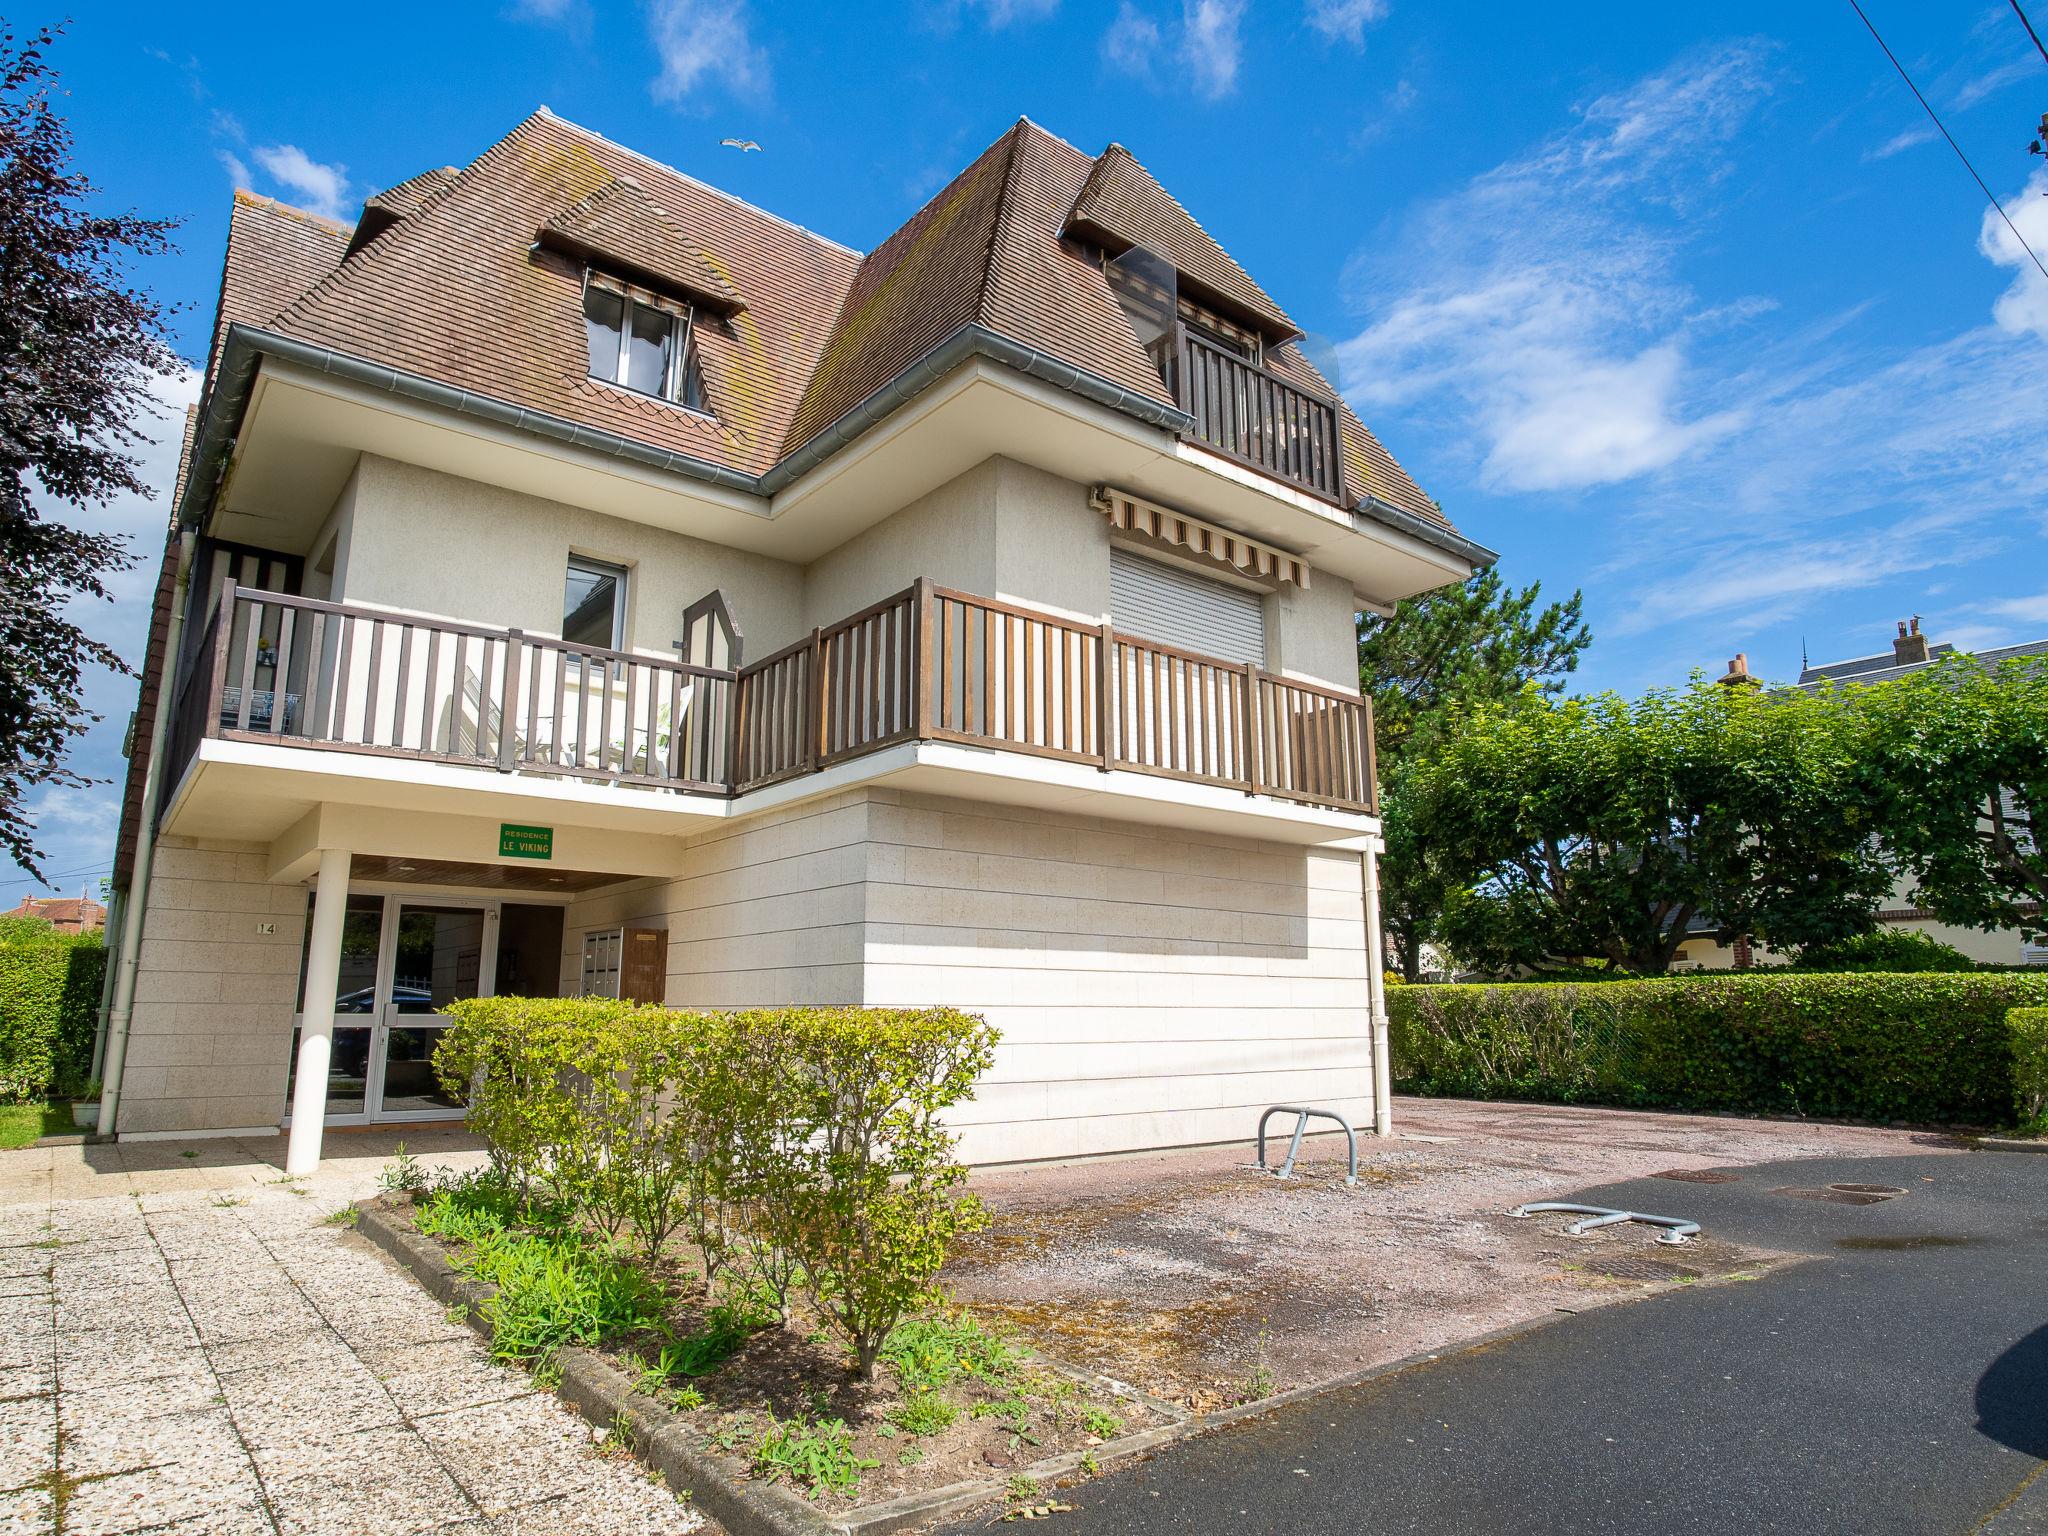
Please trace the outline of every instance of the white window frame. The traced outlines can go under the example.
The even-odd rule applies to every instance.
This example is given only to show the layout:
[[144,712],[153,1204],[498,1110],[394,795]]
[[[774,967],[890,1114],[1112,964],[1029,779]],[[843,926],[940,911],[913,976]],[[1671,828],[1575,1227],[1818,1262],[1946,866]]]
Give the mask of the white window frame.
[[[687,374],[687,359],[694,332],[694,305],[684,306],[680,313],[640,301],[631,286],[612,280],[593,285],[591,269],[585,268],[582,298],[585,325],[589,327],[588,304],[590,288],[596,286],[620,300],[621,320],[618,332],[618,350],[611,375],[594,374],[590,375],[613,385],[703,414],[701,407],[688,404],[682,397]],[[660,391],[656,393],[641,390],[628,382],[628,364],[636,309],[646,309],[665,316],[669,320],[671,344]]]

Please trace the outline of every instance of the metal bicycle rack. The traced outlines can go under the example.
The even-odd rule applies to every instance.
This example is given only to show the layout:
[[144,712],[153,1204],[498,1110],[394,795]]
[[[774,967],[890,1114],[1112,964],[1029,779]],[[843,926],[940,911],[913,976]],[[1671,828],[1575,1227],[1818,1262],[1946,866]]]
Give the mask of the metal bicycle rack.
[[1267,1108],[1260,1118],[1257,1136],[1257,1164],[1262,1171],[1266,1170],[1266,1140],[1268,1123],[1274,1115],[1293,1114],[1298,1117],[1287,1155],[1281,1167],[1273,1172],[1278,1179],[1290,1179],[1310,1117],[1334,1121],[1346,1133],[1348,1150],[1348,1168],[1347,1185],[1355,1186],[1357,1178],[1357,1157],[1356,1134],[1347,1119],[1336,1111],[1321,1108],[1286,1105],[1274,1105]]
[[1628,1222],[1637,1222],[1665,1229],[1655,1238],[1658,1243],[1668,1245],[1684,1245],[1700,1232],[1700,1224],[1692,1221],[1629,1211],[1563,1202],[1534,1202],[1519,1206],[1505,1213],[1511,1217],[1524,1218],[1546,1212],[1578,1213],[1586,1218],[1569,1225],[1565,1230],[1569,1235],[1580,1235],[1597,1228]]

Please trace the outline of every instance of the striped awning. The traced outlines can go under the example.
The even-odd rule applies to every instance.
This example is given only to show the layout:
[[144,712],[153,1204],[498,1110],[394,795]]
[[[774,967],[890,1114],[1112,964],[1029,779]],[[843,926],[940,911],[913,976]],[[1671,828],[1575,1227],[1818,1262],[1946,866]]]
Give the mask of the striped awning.
[[1301,557],[1104,484],[1091,491],[1091,505],[1108,517],[1115,528],[1152,537],[1246,574],[1291,583],[1306,591],[1310,585],[1310,567]]

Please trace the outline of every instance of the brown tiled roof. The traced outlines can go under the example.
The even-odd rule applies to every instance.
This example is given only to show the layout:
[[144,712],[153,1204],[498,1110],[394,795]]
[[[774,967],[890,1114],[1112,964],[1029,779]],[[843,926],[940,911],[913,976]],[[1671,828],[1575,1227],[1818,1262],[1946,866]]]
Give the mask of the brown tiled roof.
[[210,385],[221,342],[230,324],[265,325],[341,263],[349,240],[349,227],[242,189],[234,192],[216,325],[205,381]]
[[460,174],[459,167],[445,166],[423,172],[371,196],[365,201],[364,208],[387,214],[395,221],[411,216],[435,194],[454,182]]
[[[1100,270],[1100,246],[1143,242],[1175,263],[1191,293],[1255,321],[1275,337],[1295,331],[1291,320],[1120,145],[1094,158],[1022,119],[866,258],[540,110],[457,174],[429,172],[371,200],[405,207],[404,218],[333,265],[335,227],[318,220],[311,250],[289,252],[290,288],[323,263],[332,266],[300,299],[268,317],[235,313],[295,338],[756,476],[814,439],[963,325],[977,325],[1153,401],[1173,403]],[[696,330],[710,418],[589,378],[582,321],[580,258],[553,245],[591,251],[701,293],[733,293],[745,309],[702,319]],[[1437,508],[1346,407],[1342,421],[1348,485],[1356,492],[1442,524]],[[1274,345],[1267,349],[1274,370],[1329,392],[1329,384],[1292,345]]]
[[1158,372],[1146,358],[1097,265],[1060,236],[1060,224],[1093,164],[1088,157],[1025,119],[1017,124],[864,261],[784,448],[791,453],[899,374],[908,364],[963,324],[975,323],[1107,379],[1140,396],[1173,403]]
[[102,927],[106,915],[105,908],[99,903],[83,897],[24,897],[16,907],[3,915],[10,917],[32,917],[41,918],[58,926],[71,925],[93,928]]
[[1096,160],[1067,220],[1068,231],[1106,246],[1114,255],[1140,245],[1169,260],[1180,272],[1182,283],[1227,312],[1250,321],[1276,341],[1297,335],[1299,330],[1280,307],[1220,246],[1123,146],[1112,143]]
[[[283,334],[749,473],[770,467],[858,262],[858,255],[542,111],[526,119],[403,222],[358,250],[275,324]],[[619,178],[631,179],[718,259],[727,280],[750,304],[744,312],[699,324],[696,333],[707,398],[716,420],[588,377],[579,265],[558,251],[531,246],[546,221]]]
[[540,233],[552,243],[575,254],[588,254],[661,285],[671,285],[709,303],[721,313],[730,314],[745,307],[712,252],[682,229],[667,211],[655,204],[635,180],[620,176],[548,219]]

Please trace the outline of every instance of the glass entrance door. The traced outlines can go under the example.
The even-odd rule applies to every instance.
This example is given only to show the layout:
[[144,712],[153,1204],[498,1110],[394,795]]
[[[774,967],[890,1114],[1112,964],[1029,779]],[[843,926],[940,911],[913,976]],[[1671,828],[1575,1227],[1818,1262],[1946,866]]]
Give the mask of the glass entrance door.
[[[387,1121],[448,1120],[463,1114],[462,1101],[445,1093],[433,1073],[432,1055],[450,1021],[445,1010],[456,999],[494,995],[498,954],[499,903],[492,898],[428,897],[352,892],[347,899],[326,1110],[327,1123],[345,1125]],[[287,1106],[294,1090],[299,1039],[295,1022],[286,1090]]]
[[445,1010],[455,1000],[492,995],[496,954],[497,903],[441,899],[419,901],[393,895],[385,929],[386,983],[372,1066],[371,1118],[379,1120],[445,1119],[462,1114],[462,1102],[444,1091],[433,1072],[432,1055],[450,1021]]

